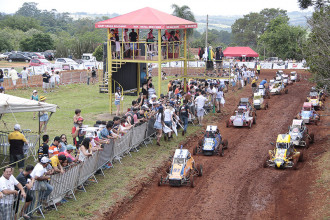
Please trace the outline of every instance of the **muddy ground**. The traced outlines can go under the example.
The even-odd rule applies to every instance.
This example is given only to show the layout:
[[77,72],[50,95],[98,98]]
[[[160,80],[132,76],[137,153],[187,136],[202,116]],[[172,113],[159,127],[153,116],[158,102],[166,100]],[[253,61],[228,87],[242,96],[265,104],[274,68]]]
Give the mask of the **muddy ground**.
[[[133,195],[131,201],[126,201],[115,209],[111,209],[104,215],[104,219],[313,219],[312,213],[317,205],[314,200],[313,207],[310,206],[313,196],[310,192],[318,174],[308,161],[313,161],[316,156],[325,152],[321,145],[326,145],[328,138],[329,118],[323,116],[320,125],[308,125],[309,130],[315,133],[315,142],[309,149],[304,151],[305,162],[300,163],[297,170],[278,170],[271,168],[262,168],[262,162],[271,147],[270,142],[275,142],[278,134],[287,132],[292,120],[299,111],[312,84],[306,80],[311,75],[302,70],[297,72],[302,75],[302,80],[288,87],[288,94],[273,96],[268,101],[270,109],[257,111],[257,123],[250,129],[246,128],[226,127],[226,123],[241,97],[251,97],[251,87],[249,86],[237,92],[226,93],[225,113],[212,115],[212,122],[217,124],[223,137],[229,141],[229,149],[225,151],[224,157],[199,155],[194,157],[196,162],[203,165],[203,176],[195,179],[195,188],[181,187],[157,186],[158,174],[154,176],[153,181],[149,184],[145,185]],[[185,145],[191,152],[203,134],[194,134]],[[272,78],[276,70],[263,70],[261,78]],[[159,170],[164,175],[165,167]],[[330,115],[327,109],[327,113],[320,113]]]

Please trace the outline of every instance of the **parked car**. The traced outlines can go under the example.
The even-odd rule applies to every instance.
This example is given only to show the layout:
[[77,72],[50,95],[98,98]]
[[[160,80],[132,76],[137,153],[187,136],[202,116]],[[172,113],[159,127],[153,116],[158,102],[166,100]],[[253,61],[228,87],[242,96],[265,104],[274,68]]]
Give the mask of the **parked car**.
[[5,59],[10,62],[17,61],[26,62],[30,62],[31,58],[28,57],[23,55],[24,54],[18,53],[12,53]]
[[44,52],[43,54],[45,58],[46,59],[50,61],[54,59],[55,57],[54,53],[52,52]]
[[8,56],[9,55],[4,54],[0,54],[0,60],[3,60],[1,59],[6,60]]
[[30,64],[30,66],[40,66],[45,65],[50,66],[50,62],[48,60],[44,59],[31,59]]
[[67,58],[58,58],[57,60],[56,58],[55,64],[68,64],[77,65],[78,63],[71,59]]

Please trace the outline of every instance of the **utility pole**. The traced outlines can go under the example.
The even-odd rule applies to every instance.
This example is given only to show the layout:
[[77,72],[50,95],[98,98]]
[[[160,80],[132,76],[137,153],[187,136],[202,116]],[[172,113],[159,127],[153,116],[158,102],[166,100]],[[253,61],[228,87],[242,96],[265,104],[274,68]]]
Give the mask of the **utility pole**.
[[207,14],[206,23],[206,32],[205,45],[206,49],[208,46],[208,42],[207,44],[208,40],[207,42],[208,38],[208,16]]

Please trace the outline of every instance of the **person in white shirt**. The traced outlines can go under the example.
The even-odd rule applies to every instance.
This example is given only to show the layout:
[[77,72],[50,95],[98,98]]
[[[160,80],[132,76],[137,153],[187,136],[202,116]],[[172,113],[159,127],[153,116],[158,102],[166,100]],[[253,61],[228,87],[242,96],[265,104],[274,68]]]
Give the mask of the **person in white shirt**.
[[60,82],[60,78],[59,71],[56,71],[55,74],[55,79],[57,87],[58,88],[59,88]]
[[[167,127],[171,128],[173,123],[173,109],[169,106],[167,106],[164,112],[164,122]],[[172,132],[169,132],[164,134],[164,138],[166,141],[167,137],[169,141],[171,137],[172,139]]]
[[55,87],[55,81],[56,83],[55,75],[56,74],[52,73],[49,75],[51,76],[50,79],[50,92],[53,92]]
[[216,102],[217,112],[220,113],[221,111],[220,105],[222,100],[224,96],[223,89],[220,87],[216,93]]
[[15,186],[21,191],[21,195],[25,198],[26,198],[26,194],[24,189],[23,188],[23,187],[12,174],[12,167],[5,167],[3,171],[3,175],[0,179],[0,190],[2,197],[2,199],[0,196],[0,219],[3,220],[9,220],[13,219],[14,215],[14,213],[13,204],[17,198],[14,197],[18,196],[19,192],[15,190]]
[[23,87],[26,88],[28,87],[28,70],[27,72],[26,67],[23,67],[23,70],[21,71],[22,81]]
[[16,91],[16,82],[18,78],[18,76],[17,72],[14,68],[13,66],[9,72],[9,77],[11,77],[14,88]]
[[197,98],[196,96],[195,102],[197,107],[196,110],[197,108],[197,113],[199,124],[199,125],[203,125],[203,122],[204,110],[205,112],[204,107],[205,103],[207,99],[208,98],[204,97],[205,93],[203,90],[200,95]]
[[47,171],[46,167],[47,167],[50,162],[51,162],[50,159],[44,156],[44,157],[41,158],[40,163],[37,163],[33,170],[31,174],[30,174],[32,178],[33,178],[36,180],[34,185],[33,186],[32,190],[39,190],[39,182],[44,181],[45,187],[46,185],[46,189],[43,193],[43,195],[42,199],[46,199],[51,192],[53,191],[53,187],[47,182],[46,181],[50,179],[50,176],[49,175],[53,174],[54,170]]

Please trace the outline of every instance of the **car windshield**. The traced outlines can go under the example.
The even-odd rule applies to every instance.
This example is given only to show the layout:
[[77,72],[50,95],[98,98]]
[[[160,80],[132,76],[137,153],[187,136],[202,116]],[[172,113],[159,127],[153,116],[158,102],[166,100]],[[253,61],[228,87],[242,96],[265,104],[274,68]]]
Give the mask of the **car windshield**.
[[283,149],[287,149],[287,143],[277,143],[277,148]]
[[90,60],[90,57],[88,56],[82,56],[82,60]]
[[184,164],[185,160],[184,158],[174,158],[174,159],[173,163],[176,164]]

